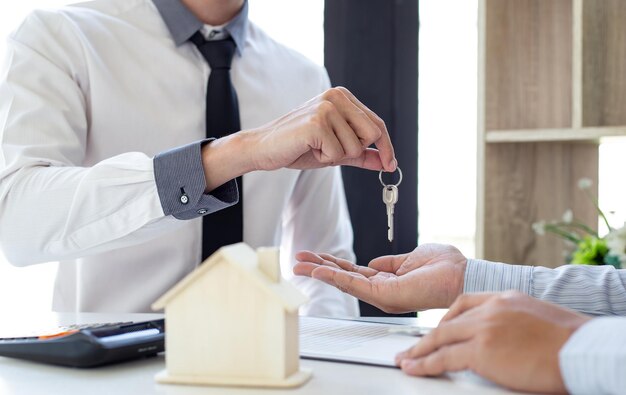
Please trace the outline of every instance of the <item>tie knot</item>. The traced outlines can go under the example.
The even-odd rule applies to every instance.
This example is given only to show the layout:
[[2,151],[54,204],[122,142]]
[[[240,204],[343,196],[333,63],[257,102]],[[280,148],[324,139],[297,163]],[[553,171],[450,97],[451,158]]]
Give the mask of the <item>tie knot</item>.
[[229,70],[231,66],[232,59],[236,49],[236,45],[231,36],[221,40],[206,40],[200,32],[196,32],[191,38],[191,40],[197,47],[200,52],[209,64],[212,70],[224,69]]

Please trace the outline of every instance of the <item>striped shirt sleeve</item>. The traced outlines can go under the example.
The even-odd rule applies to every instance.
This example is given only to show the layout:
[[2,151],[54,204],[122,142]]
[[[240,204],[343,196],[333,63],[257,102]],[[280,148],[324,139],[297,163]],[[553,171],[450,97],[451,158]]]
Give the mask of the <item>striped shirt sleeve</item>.
[[[595,315],[626,315],[626,270],[617,270],[612,266],[597,266],[567,265],[554,269],[498,263],[481,260],[469,259],[465,275],[464,292],[495,292],[509,290],[518,290],[537,298],[558,304],[585,313]],[[626,317],[600,317],[590,321],[577,330],[568,340],[559,353],[560,370],[568,392],[575,394],[623,394],[626,387]]]
[[530,294],[531,288],[533,267],[518,265],[511,265],[486,261],[477,259],[468,259],[465,275],[464,284],[464,293],[483,292],[499,292],[509,290],[517,290],[525,293]]
[[612,266],[565,265],[555,269],[497,263],[481,260],[469,259],[465,275],[464,292],[495,292],[509,290],[518,290],[540,299],[554,303],[585,313],[595,315],[626,315],[626,270],[617,270]]
[[559,355],[560,370],[566,387],[569,393],[576,394],[623,394],[626,390],[626,318],[620,317],[603,317],[591,320],[580,328],[572,335],[561,349]]

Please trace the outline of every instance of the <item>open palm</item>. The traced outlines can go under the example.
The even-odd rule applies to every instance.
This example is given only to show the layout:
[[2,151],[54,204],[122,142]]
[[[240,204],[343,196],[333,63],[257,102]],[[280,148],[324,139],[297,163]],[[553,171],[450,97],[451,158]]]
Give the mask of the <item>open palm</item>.
[[418,247],[410,253],[392,256],[384,256],[372,260],[367,267],[357,265],[351,262],[326,254],[303,251],[296,254],[297,263],[293,270],[295,274],[316,278],[379,308],[387,313],[401,313],[423,309],[448,307],[462,291],[464,273],[467,259],[455,248],[451,246],[435,244],[426,244]]

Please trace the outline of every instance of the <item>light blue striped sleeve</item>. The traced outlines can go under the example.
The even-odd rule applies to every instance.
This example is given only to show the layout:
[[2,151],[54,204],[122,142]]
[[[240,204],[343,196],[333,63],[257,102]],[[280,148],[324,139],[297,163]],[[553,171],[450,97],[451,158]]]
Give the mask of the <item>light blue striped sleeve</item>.
[[497,263],[469,258],[465,276],[464,292],[495,292],[509,290],[518,290],[540,299],[554,303],[585,313],[595,315],[626,315],[626,270],[617,270],[612,266],[565,265],[554,269]]
[[499,292],[509,290],[517,290],[524,293],[530,294],[531,292],[533,267],[529,266],[503,264],[476,259],[468,259],[465,275],[464,284],[464,293],[483,292]]
[[624,394],[626,390],[626,318],[620,317],[604,317],[591,320],[580,328],[572,335],[561,349],[559,355],[560,370],[567,390],[573,394]]
[[593,315],[621,315],[626,316],[626,270],[618,270],[609,265],[598,266],[576,265],[567,265],[552,269],[541,267],[535,267],[533,274],[531,295],[540,299],[548,301],[585,313]]

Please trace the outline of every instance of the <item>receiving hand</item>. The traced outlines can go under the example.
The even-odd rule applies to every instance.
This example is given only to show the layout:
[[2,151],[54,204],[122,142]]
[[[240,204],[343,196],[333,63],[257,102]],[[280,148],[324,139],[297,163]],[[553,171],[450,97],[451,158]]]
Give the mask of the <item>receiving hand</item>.
[[423,338],[413,347],[397,356],[396,363],[408,374],[418,376],[436,376],[448,371],[470,370],[498,384],[520,391],[563,393],[565,389],[559,366],[559,351],[571,335],[591,317],[536,299],[524,294],[509,291],[502,293],[464,294],[457,299],[438,327]]
[[[384,122],[377,115],[364,105],[346,88],[338,87],[330,89],[307,102],[302,106],[271,122],[252,131],[255,136],[254,153],[257,170],[272,170],[282,168],[308,169],[334,165],[348,165],[373,170],[395,171],[397,165],[392,144]],[[374,143],[377,149],[367,148]]]
[[318,279],[375,306],[388,313],[400,313],[414,311],[421,309],[448,307],[463,290],[464,276],[467,259],[455,248],[451,246],[434,244],[426,244],[418,247],[410,253],[400,255],[379,257],[371,261],[368,267],[363,267],[327,254],[320,254],[304,251],[296,254],[297,263],[294,268],[294,273]]

